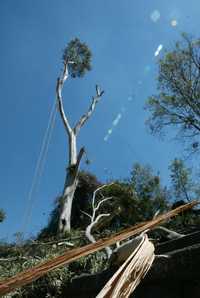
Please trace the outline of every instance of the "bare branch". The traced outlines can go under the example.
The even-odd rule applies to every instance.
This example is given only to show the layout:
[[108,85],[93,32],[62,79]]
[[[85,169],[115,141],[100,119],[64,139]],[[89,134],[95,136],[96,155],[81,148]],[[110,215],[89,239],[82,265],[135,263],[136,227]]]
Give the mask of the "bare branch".
[[87,216],[88,216],[91,220],[92,216],[86,212],[82,210],[80,210],[83,214]]
[[158,209],[153,216],[153,220],[154,219],[160,214],[160,209]]
[[105,198],[99,202],[95,208],[95,212],[96,211],[100,208],[101,204],[108,200],[112,199],[114,197],[108,197],[106,198]]
[[[85,233],[85,234],[89,241],[90,241],[93,243],[97,242],[92,234],[92,230],[99,221],[101,218],[106,217],[111,215],[108,213],[100,214],[97,216],[96,217],[97,212],[102,204],[111,199],[113,198],[111,197],[109,197],[101,199],[101,202],[100,200],[95,208],[95,201],[97,192],[98,192],[104,188],[111,185],[112,183],[108,185],[105,185],[99,187],[93,192],[92,203],[92,215],[90,215],[87,213],[83,211],[81,212],[83,213],[89,217],[90,217],[90,223],[87,227]],[[109,258],[112,252],[112,250],[108,247],[105,248],[105,249]]]
[[25,261],[33,259],[41,259],[40,257],[36,256],[32,257],[34,256],[27,257],[19,256],[15,256],[17,257],[4,258],[0,258],[0,262],[10,262],[20,260],[25,260]]
[[181,234],[174,231],[166,228],[167,227],[160,226],[158,226],[154,229],[157,230],[161,230],[167,233],[168,235],[168,237],[171,241],[172,239],[176,239],[186,236],[183,234]]
[[63,71],[61,75],[57,80],[56,92],[57,100],[58,109],[60,113],[61,117],[62,120],[65,128],[69,136],[71,134],[72,130],[71,126],[70,125],[67,117],[66,116],[64,109],[62,95],[62,91],[64,84],[67,79],[69,75],[68,70],[68,62],[64,62],[64,67]]
[[96,223],[98,223],[99,220],[104,217],[110,216],[110,213],[105,213],[107,214],[99,214],[96,218],[93,223],[93,227]]
[[70,242],[65,241],[63,242],[59,242],[58,241],[57,246],[66,245],[72,247],[76,246],[74,244]]
[[[69,244],[68,240],[72,240],[70,241],[76,240],[82,238],[82,236],[75,236],[77,237],[73,237],[65,238],[57,240],[45,242],[43,242],[36,240],[36,241],[34,240],[28,245],[32,246],[36,245],[37,246],[41,246],[45,245],[44,246],[48,245],[57,244],[62,241],[63,242],[68,242]],[[84,230],[83,232],[82,230],[81,235],[84,234]]]
[[92,97],[92,102],[86,114],[83,115],[77,123],[74,128],[74,132],[76,136],[79,132],[81,127],[82,127],[92,114],[94,112],[96,105],[99,101],[104,92],[105,91],[101,91],[99,86],[97,84],[96,87],[96,96],[94,97]]
[[92,206],[93,210],[95,208],[94,204],[95,206],[95,200],[97,192],[98,192],[106,187],[113,185],[115,183],[109,183],[111,184],[106,184],[99,187],[93,192],[92,202]]
[[93,235],[92,236],[92,231],[93,227],[97,224],[99,220],[103,217],[109,216],[111,214],[102,214],[98,215],[96,219],[93,219],[91,215],[91,222],[87,227],[85,233],[85,234],[88,239],[89,240],[93,243],[97,242],[96,241]]

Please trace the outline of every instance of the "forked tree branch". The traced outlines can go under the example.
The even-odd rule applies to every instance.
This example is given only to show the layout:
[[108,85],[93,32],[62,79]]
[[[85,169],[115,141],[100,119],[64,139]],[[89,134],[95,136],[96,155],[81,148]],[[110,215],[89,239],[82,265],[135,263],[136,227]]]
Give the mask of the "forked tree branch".
[[[93,193],[92,202],[92,215],[89,214],[83,211],[81,212],[86,215],[90,218],[90,224],[86,227],[85,234],[87,238],[90,242],[95,243],[96,241],[96,240],[92,234],[92,230],[99,221],[101,218],[106,217],[111,215],[108,213],[99,214],[97,217],[97,213],[101,205],[107,201],[113,198],[114,197],[107,197],[98,202],[96,206],[95,205],[96,196],[97,192],[98,192],[104,188],[113,184],[112,182],[111,184],[107,185],[100,186],[100,187],[96,189]],[[108,247],[105,248],[105,249],[109,258],[112,253],[112,250]]]
[[96,87],[96,96],[92,97],[92,101],[90,106],[86,114],[83,115],[77,123],[74,128],[74,132],[76,136],[79,132],[81,128],[90,117],[95,109],[96,105],[99,101],[101,97],[104,93],[104,91],[101,91],[99,86],[97,84]]

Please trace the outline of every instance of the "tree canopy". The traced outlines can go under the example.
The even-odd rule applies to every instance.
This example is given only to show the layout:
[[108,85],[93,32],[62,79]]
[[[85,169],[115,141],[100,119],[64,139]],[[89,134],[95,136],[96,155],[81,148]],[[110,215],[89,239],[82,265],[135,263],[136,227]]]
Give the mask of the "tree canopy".
[[194,185],[191,178],[191,169],[186,167],[183,161],[183,160],[175,158],[172,162],[169,168],[171,171],[170,177],[171,175],[172,192],[175,198],[175,199],[182,200],[190,201],[192,196],[191,192],[193,191],[194,187]]
[[171,171],[170,175],[171,179],[171,196],[173,197],[173,201],[179,201],[181,200],[185,202],[193,200],[198,199],[200,191],[198,180],[198,178],[196,182],[193,176],[192,169],[192,168],[186,166],[183,160],[181,159],[175,158],[171,163],[169,167],[170,171]]
[[200,145],[198,140],[200,133],[200,39],[194,40],[186,34],[182,34],[182,40],[176,43],[173,49],[165,52],[164,56],[158,61],[159,71],[158,69],[157,90],[157,94],[150,97],[146,103],[146,107],[150,112],[151,114],[147,122],[152,133],[159,134],[165,132],[168,127],[175,127],[177,132],[177,137],[189,142],[189,148],[196,151]]
[[155,175],[151,167],[147,165],[141,165],[138,163],[134,163],[131,173],[131,177],[130,182],[133,188],[138,202],[137,209],[138,216],[140,217],[140,220],[144,220],[151,219],[158,210],[161,212],[165,211],[167,208],[168,192],[166,188],[162,186],[159,175]]
[[63,61],[64,63],[68,63],[68,67],[69,73],[70,74],[72,78],[81,77],[88,71],[91,70],[91,62],[92,54],[90,50],[86,44],[81,42],[78,38],[74,38],[76,39],[71,40],[68,44],[64,50],[63,57]]

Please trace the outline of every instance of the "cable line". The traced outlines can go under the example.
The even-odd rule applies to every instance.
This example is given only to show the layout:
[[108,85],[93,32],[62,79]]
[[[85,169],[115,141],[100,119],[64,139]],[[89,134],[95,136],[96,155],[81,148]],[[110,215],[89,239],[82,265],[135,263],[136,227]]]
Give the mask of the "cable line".
[[22,233],[23,231],[24,233],[27,228],[28,222],[30,222],[31,213],[33,208],[34,203],[33,200],[33,196],[35,192],[40,180],[42,176],[42,172],[44,168],[47,156],[50,143],[52,134],[54,128],[56,117],[56,101],[54,101],[50,114],[47,127],[44,135],[39,155],[37,161],[32,180],[31,186],[28,194],[27,205],[27,206],[23,220],[22,227]]

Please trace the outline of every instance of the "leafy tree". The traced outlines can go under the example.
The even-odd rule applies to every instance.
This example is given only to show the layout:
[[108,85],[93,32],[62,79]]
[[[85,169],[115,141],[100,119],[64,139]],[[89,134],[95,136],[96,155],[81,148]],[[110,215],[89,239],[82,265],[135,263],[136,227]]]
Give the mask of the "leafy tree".
[[140,220],[144,220],[151,219],[158,210],[161,212],[165,211],[167,208],[167,203],[169,194],[166,188],[161,186],[160,178],[158,175],[154,175],[152,170],[150,166],[143,166],[138,163],[135,163],[132,170],[130,182],[135,192],[135,196],[137,197],[137,210]]
[[177,137],[188,142],[190,150],[195,151],[199,148],[199,143],[198,139],[200,134],[200,39],[194,40],[183,33],[181,41],[176,43],[172,50],[165,52],[164,56],[159,60],[158,65],[159,69],[158,76],[157,94],[150,97],[146,104],[146,108],[150,111],[151,115],[147,122],[153,134],[164,133],[168,127],[175,127],[177,132]]
[[190,201],[190,200],[194,198],[195,185],[191,178],[192,173],[191,169],[186,167],[183,161],[183,160],[175,158],[172,162],[169,168],[171,171],[171,175],[170,173],[172,188],[172,192],[176,200]]
[[76,38],[69,43],[66,47],[63,54],[63,70],[60,76],[57,80],[56,93],[58,109],[60,114],[61,119],[63,123],[68,140],[68,146],[69,156],[68,163],[66,171],[66,176],[62,196],[62,202],[60,210],[59,221],[59,231],[62,232],[70,231],[71,227],[71,214],[73,202],[74,195],[78,182],[78,173],[83,154],[84,154],[84,148],[82,147],[78,153],[77,146],[77,137],[81,129],[93,113],[95,109],[97,104],[101,98],[104,92],[100,90],[100,86],[96,86],[96,95],[92,97],[92,101],[88,110],[77,122],[73,128],[70,124],[67,116],[65,112],[62,95],[63,88],[65,83],[67,79],[71,78],[82,77],[85,73],[91,69],[91,52],[87,45]]
[[[183,160],[175,158],[171,163],[169,167],[171,171],[170,178],[171,176],[171,195],[173,204],[172,205],[172,209],[183,205],[192,200],[198,199],[200,191],[199,184],[193,179],[192,174],[192,169],[186,166]],[[200,219],[199,220],[200,209],[194,208],[184,212],[184,213],[180,214],[172,221],[171,225],[177,227],[182,228],[186,228],[190,229],[190,225],[199,225]]]
[[0,223],[4,221],[6,217],[6,215],[3,209],[0,209]]

